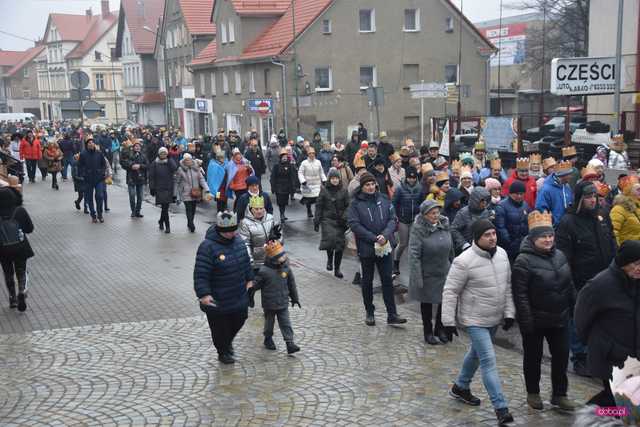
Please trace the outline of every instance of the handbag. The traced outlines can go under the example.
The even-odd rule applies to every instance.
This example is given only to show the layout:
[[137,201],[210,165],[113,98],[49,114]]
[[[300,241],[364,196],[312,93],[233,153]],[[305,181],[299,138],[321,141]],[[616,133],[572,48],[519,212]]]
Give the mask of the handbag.
[[193,186],[193,175],[190,170],[189,172],[191,180],[192,189],[191,187],[190,194],[191,198],[197,201],[201,200],[202,196],[202,190],[200,187],[199,181],[198,183],[198,187]]

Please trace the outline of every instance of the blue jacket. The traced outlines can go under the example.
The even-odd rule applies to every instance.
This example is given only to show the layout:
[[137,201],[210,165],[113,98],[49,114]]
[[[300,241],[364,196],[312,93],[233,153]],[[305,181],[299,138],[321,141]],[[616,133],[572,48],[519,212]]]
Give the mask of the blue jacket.
[[412,224],[416,215],[418,214],[420,205],[425,200],[425,195],[421,184],[418,182],[412,187],[407,184],[406,179],[404,179],[401,185],[397,186],[393,198],[393,206],[400,222],[404,224]]
[[328,174],[328,172],[331,167],[331,161],[333,157],[334,153],[332,151],[326,150],[320,150],[317,156],[318,159],[321,163],[323,170],[325,174]]
[[360,258],[371,258],[375,256],[374,244],[378,235],[382,235],[390,242],[392,246],[395,246],[396,215],[392,204],[388,198],[377,191],[371,195],[358,191],[355,196],[349,208],[347,217],[349,226],[355,236],[358,254]]
[[106,160],[103,154],[97,150],[86,150],[86,149],[80,153],[78,164],[78,175],[83,178],[84,182],[88,185],[94,185],[106,179],[106,168],[107,170]]
[[204,240],[198,248],[194,269],[194,287],[197,297],[201,298],[207,295],[211,295],[217,307],[208,306],[200,308],[213,313],[222,314],[234,313],[247,309],[249,300],[245,283],[254,279],[254,274],[245,243],[241,237],[237,236],[231,241],[223,238],[216,230],[214,225],[208,229]]
[[538,192],[535,209],[541,212],[547,211],[552,214],[554,227],[557,225],[567,209],[572,205],[573,199],[572,191],[568,184],[561,185],[554,173],[545,179],[542,189]]
[[516,205],[510,197],[507,197],[498,204],[495,209],[496,217],[495,221],[498,237],[498,243],[505,251],[513,262],[520,251],[521,240],[528,235],[528,215],[530,209],[527,203],[523,201],[520,206]]

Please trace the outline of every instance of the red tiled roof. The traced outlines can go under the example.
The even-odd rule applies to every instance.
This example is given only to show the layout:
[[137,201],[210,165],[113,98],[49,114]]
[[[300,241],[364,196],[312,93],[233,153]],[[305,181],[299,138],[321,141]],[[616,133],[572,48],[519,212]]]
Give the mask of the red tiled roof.
[[216,35],[216,30],[215,25],[210,20],[211,13],[213,6],[214,0],[179,0],[180,5],[187,29],[191,35]]
[[36,46],[31,48],[26,51],[19,62],[11,68],[7,74],[7,78],[13,75],[21,69],[30,62],[43,51],[45,47],[42,45],[40,46]]
[[[63,41],[82,41],[86,36],[89,30],[100,16],[98,15],[91,16],[81,15],[65,14],[53,13],[48,16],[51,24],[55,26]],[[46,29],[50,29],[48,25]]]
[[133,102],[139,104],[157,104],[165,102],[165,96],[164,92],[148,92],[139,97]]
[[[156,35],[158,23],[163,13],[165,0],[122,0],[121,7],[121,13],[124,12],[127,26],[131,34],[134,49],[136,54],[153,54],[154,52]],[[140,3],[143,9],[138,8]],[[145,26],[152,31],[144,29]]]
[[214,39],[193,59],[190,65],[203,65],[210,64],[214,62],[216,58],[217,46],[217,41]]
[[0,50],[0,66],[14,66],[19,63],[26,53],[25,51],[14,51]]
[[[117,14],[111,13],[108,17],[103,17],[100,15],[95,16],[94,23],[89,29],[83,40],[70,52],[66,56],[67,59],[77,58],[81,58],[89,52],[94,45],[117,23]],[[110,53],[106,54],[110,56]]]
[[[272,56],[281,54],[293,41],[292,26],[292,12],[290,6],[283,16],[264,32],[252,43],[243,52],[240,59],[247,59]],[[308,26],[330,6],[334,0],[296,0],[295,9],[296,33],[296,37],[306,30]]]

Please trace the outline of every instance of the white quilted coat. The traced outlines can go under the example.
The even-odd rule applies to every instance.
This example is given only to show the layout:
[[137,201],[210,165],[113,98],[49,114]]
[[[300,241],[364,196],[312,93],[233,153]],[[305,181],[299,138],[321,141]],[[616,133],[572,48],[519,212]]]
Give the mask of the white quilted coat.
[[303,197],[310,198],[315,198],[319,196],[322,184],[322,183],[326,181],[326,177],[322,168],[321,162],[317,159],[312,160],[306,159],[301,164],[298,171],[298,175],[300,183],[306,182],[307,186],[301,186],[301,192]]

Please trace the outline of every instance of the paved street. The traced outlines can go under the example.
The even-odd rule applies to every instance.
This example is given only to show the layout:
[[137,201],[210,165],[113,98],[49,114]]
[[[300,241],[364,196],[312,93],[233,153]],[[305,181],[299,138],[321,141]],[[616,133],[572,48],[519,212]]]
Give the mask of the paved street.
[[[249,320],[234,343],[238,362],[230,367],[218,364],[205,317],[198,309],[191,285],[195,252],[214,210],[198,215],[195,234],[188,233],[181,207],[171,214],[172,234],[167,236],[156,229],[159,210],[147,203],[143,208],[144,219],[130,219],[126,189],[116,186],[108,188],[111,212],[105,215],[105,224],[91,224],[88,216],[73,208],[72,183],[64,183],[59,192],[51,191],[48,183],[26,184],[26,204],[37,229],[30,239],[37,255],[29,264],[29,310],[23,314],[9,309],[5,286],[0,291],[0,426],[83,425],[402,425],[465,426],[495,425],[495,417],[478,375],[471,389],[484,400],[479,408],[466,407],[448,398],[447,390],[458,371],[469,340],[463,335],[451,345],[430,347],[423,344],[420,316],[406,303],[399,310],[410,319],[405,328],[387,327],[378,294],[378,326],[365,327],[359,289],[350,283],[357,264],[354,259],[345,260],[345,280],[338,280],[324,270],[325,257],[316,250],[318,236],[310,230],[301,208],[296,206],[285,231],[303,307],[290,310],[297,342],[303,350],[294,357],[288,357],[278,331],[275,335],[278,352],[263,349],[261,309],[251,309]],[[496,350],[501,377],[517,426],[570,426],[573,417],[551,409],[535,413],[526,406],[520,353],[500,347]],[[570,375],[570,396],[581,402],[598,390],[591,381]],[[548,401],[550,389],[548,363],[543,367],[542,396]]]

